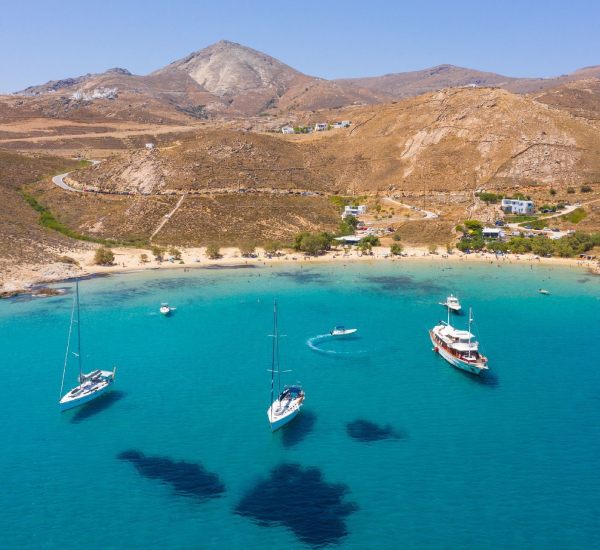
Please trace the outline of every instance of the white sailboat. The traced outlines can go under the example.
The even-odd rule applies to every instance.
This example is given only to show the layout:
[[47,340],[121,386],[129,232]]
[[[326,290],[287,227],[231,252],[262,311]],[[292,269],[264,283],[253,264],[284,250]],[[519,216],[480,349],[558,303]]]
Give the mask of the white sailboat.
[[[281,389],[281,376],[279,357],[279,337],[277,315],[277,305],[275,301],[274,306],[274,327],[272,357],[271,380],[271,405],[267,411],[268,419],[273,432],[290,422],[299,412],[305,397],[304,389],[298,384],[284,387],[283,392]],[[274,384],[276,373],[278,383],[277,398],[274,400]]]
[[[116,367],[111,371],[99,370],[95,370],[88,373],[83,373],[81,354],[80,316],[79,297],[79,282],[77,279],[76,284],[76,293],[73,303],[69,333],[66,351],[61,385],[59,406],[62,412],[93,400],[99,397],[108,391],[113,384],[116,372]],[[67,393],[63,395],[66,370],[70,354],[74,355],[77,359],[79,368],[78,380],[79,384]],[[77,341],[76,352],[71,350],[71,340],[74,324],[77,324]]]

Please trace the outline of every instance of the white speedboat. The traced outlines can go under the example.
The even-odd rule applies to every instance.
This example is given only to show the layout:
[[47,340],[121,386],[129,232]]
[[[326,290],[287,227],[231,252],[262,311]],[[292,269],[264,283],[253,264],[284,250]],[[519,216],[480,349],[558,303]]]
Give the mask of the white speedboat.
[[488,369],[488,359],[479,352],[479,345],[471,331],[472,315],[471,310],[469,310],[469,326],[468,330],[460,330],[454,327],[450,323],[450,310],[448,310],[448,322],[442,322],[438,325],[432,328],[429,332],[432,343],[434,347],[433,350],[440,355],[448,362],[452,365],[458,368],[477,375]]
[[338,337],[343,336],[347,336],[356,333],[358,329],[355,328],[347,329],[343,326],[339,325],[335,327],[334,328],[334,329],[330,331],[330,335]]
[[161,314],[166,316],[171,315],[169,314],[177,308],[170,307],[168,303],[162,303],[159,310]]
[[457,297],[456,297],[452,294],[450,294],[447,298],[445,302],[439,304],[447,308],[449,310],[456,313],[460,312],[462,308],[460,303]]
[[[116,371],[116,366],[112,371],[102,370],[97,370],[87,373],[83,373],[81,354],[80,323],[79,290],[79,282],[77,279],[76,284],[76,292],[72,309],[70,326],[61,385],[59,407],[63,411],[82,405],[99,397],[110,389],[114,382]],[[78,385],[63,395],[65,376],[70,355],[76,356],[79,368]],[[70,347],[74,324],[77,325],[76,335],[77,341],[76,351],[71,351]]]
[[[279,338],[277,316],[277,307],[275,302],[274,307],[274,327],[272,357],[271,380],[271,405],[267,411],[267,415],[272,431],[275,431],[288,423],[297,416],[304,401],[305,397],[304,389],[298,384],[284,387],[282,392],[280,387],[281,377],[281,373],[279,361]],[[275,378],[277,378],[278,392],[277,398],[274,400],[274,394]]]
[[541,294],[546,295],[550,295],[550,293],[548,290],[544,289],[541,289],[541,288],[537,291]]

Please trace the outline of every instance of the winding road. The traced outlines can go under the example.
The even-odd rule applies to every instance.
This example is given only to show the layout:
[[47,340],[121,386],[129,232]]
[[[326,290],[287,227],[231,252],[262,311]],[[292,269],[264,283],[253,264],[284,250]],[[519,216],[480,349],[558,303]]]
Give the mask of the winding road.
[[[74,192],[84,192],[84,189],[77,189],[72,187],[65,183],[64,179],[72,172],[68,172],[61,174],[57,175],[52,178],[52,182],[56,185],[64,190]],[[96,160],[90,160],[92,165],[97,165],[102,161]]]

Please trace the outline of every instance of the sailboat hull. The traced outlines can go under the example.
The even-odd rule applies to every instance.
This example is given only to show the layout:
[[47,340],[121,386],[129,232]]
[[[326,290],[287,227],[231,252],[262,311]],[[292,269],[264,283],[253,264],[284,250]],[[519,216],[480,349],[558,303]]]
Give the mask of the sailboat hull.
[[274,421],[271,421],[270,408],[268,414],[270,422],[271,427],[271,431],[273,432],[279,429],[284,426],[292,420],[298,415],[300,409],[299,407],[285,416],[274,419]]
[[[103,371],[104,376],[100,382],[88,386],[84,385],[76,387],[68,393],[60,400],[59,405],[61,412],[83,405],[100,397],[106,393],[111,389],[114,382],[114,372],[107,371]],[[80,390],[76,394],[76,390]]]

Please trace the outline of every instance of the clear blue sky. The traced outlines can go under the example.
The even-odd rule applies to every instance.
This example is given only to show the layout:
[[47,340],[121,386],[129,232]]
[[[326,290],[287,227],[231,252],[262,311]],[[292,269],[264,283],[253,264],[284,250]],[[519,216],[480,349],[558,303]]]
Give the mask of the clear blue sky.
[[364,76],[420,69],[444,63],[448,63],[515,76],[554,76],[588,65],[600,64],[600,2],[592,0],[500,1],[424,1],[338,0],[270,1],[263,0],[167,1],[30,0],[3,2],[0,14],[0,92],[10,92],[47,81],[120,66],[142,75],[221,39],[235,41],[265,52],[308,74],[329,78]]

